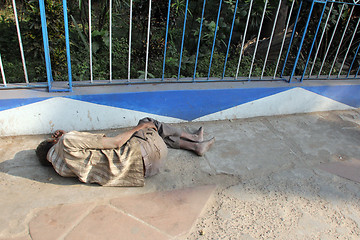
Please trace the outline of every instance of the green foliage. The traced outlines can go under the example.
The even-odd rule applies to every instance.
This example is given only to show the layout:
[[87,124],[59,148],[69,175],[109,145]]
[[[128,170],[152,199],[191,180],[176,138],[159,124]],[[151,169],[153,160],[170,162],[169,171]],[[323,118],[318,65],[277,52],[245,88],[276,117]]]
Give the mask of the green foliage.
[[[207,0],[200,41],[199,56],[195,77],[207,77],[210,61],[210,56],[213,51],[213,58],[211,64],[211,77],[222,77],[224,65],[235,7],[236,0],[224,0],[221,9],[220,19],[216,29],[216,25],[219,7],[219,0]],[[20,24],[30,81],[44,81],[46,77],[39,5],[37,0],[20,0],[18,7]],[[89,27],[88,18],[88,1],[69,1],[68,6],[71,56],[73,79],[82,81],[90,79]],[[94,79],[109,79],[109,1],[92,0],[92,64]],[[112,25],[112,59],[113,79],[127,79],[128,73],[129,0],[113,0]],[[20,53],[14,20],[10,1],[5,1],[4,7],[0,7],[0,49],[8,82],[22,82],[23,76]],[[54,0],[45,0],[47,22],[53,75],[55,80],[67,80],[67,67],[62,5],[62,1]],[[149,0],[133,0],[133,9],[131,61],[131,78],[144,78],[148,13]],[[168,1],[153,1],[152,6],[148,78],[160,78],[162,74]],[[185,13],[186,0],[172,0],[171,7],[166,58],[165,63],[165,78],[176,78],[178,73]],[[203,1],[189,1],[181,67],[181,76],[192,77],[194,72],[198,43]],[[247,17],[249,8],[250,0],[239,0],[227,63],[225,76],[235,76]],[[250,23],[246,37],[246,42],[257,37],[264,8],[265,0],[254,0],[250,19]],[[271,28],[278,1],[269,1],[265,16],[265,22],[270,22],[266,28]],[[253,56],[243,56],[239,71],[239,76],[248,76]],[[326,33],[328,39],[337,20],[340,11],[338,3],[330,17]],[[261,76],[264,58],[257,56],[253,70],[252,76]],[[351,9],[346,7],[341,14],[340,28],[344,28]],[[297,32],[301,33],[304,28],[304,21],[307,17],[307,12],[303,11],[298,24]],[[272,76],[275,67],[273,63],[268,63],[265,72]],[[316,21],[310,23],[309,29],[316,29]],[[307,57],[301,56],[299,66],[302,66]],[[321,7],[315,7],[314,14],[320,14]],[[290,56],[289,61],[294,58],[295,47]],[[312,38],[308,39],[304,46],[311,44]],[[309,30],[309,36],[314,36],[314,30]],[[298,43],[299,38],[295,37],[294,46]],[[217,35],[213,50],[215,31]],[[323,45],[319,55],[324,53]],[[270,36],[264,34],[261,38]],[[355,28],[350,24],[350,29]],[[295,8],[299,6],[297,2]],[[293,24],[295,19],[291,19]]]

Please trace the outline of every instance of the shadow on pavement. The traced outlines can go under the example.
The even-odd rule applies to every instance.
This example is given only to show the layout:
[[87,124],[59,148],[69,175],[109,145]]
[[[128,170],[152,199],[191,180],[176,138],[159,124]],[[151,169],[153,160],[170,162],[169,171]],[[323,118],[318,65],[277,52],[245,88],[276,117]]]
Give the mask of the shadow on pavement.
[[41,165],[38,161],[35,154],[35,150],[24,150],[15,154],[14,159],[6,160],[0,163],[0,172],[17,177],[19,177],[43,183],[61,185],[75,185],[80,183],[76,178],[66,178],[59,176],[51,166],[47,167]]

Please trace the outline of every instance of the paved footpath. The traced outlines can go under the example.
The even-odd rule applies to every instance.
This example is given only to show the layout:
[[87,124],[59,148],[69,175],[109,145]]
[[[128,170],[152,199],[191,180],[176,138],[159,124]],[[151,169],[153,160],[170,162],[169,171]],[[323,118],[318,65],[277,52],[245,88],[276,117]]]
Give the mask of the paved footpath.
[[[33,151],[45,135],[8,137],[0,138],[0,240],[7,239],[156,239],[360,239],[360,109],[342,111],[212,122],[176,124],[189,130],[195,130],[202,125],[206,132],[205,137],[216,136],[216,143],[202,158],[186,151],[170,149],[168,159],[158,175],[146,180],[146,185],[142,188],[101,187],[94,184],[83,184],[72,178],[63,178],[57,175],[53,169],[40,166]],[[104,130],[110,137],[123,130]]]

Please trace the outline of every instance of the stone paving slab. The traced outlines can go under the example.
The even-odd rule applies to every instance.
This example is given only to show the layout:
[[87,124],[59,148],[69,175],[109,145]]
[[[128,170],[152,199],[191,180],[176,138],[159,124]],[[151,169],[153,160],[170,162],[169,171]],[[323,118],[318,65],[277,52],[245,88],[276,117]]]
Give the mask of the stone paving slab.
[[[213,185],[167,191],[164,191],[112,199],[106,202],[94,203],[87,203],[59,205],[51,208],[47,208],[37,211],[35,215],[29,222],[29,234],[18,239],[48,240],[49,239],[66,239],[70,240],[85,239],[117,239],[121,240],[128,239],[164,240],[184,236],[188,233],[208,202],[216,187]],[[13,240],[18,238],[8,238]]]
[[30,235],[32,239],[44,240],[51,239],[61,239],[65,235],[72,229],[74,225],[78,224],[96,205],[94,203],[92,204],[80,203],[82,204],[77,204],[61,205],[53,208],[49,208],[39,211],[34,218],[30,221],[29,225],[29,229]]
[[126,240],[138,239],[140,240],[145,239],[157,240],[155,239],[164,240],[171,238],[148,225],[137,220],[121,212],[116,211],[112,208],[108,206],[98,206],[75,227],[65,238],[69,240],[85,239],[94,240],[103,239]]
[[199,216],[205,205],[215,188],[214,186],[201,186],[203,187],[190,188],[164,192],[158,192],[149,194],[132,196],[111,200],[111,204],[116,207],[135,217],[140,219],[149,224],[159,229],[169,235],[175,237],[186,233]]
[[[92,184],[84,184],[73,178],[61,178],[50,168],[45,168],[39,165],[34,152],[37,145],[46,135],[10,137],[0,138],[0,239],[13,239],[26,240],[31,239],[30,234],[40,236],[34,227],[43,222],[44,229],[63,238],[77,238],[86,231],[94,231],[93,236],[98,236],[100,227],[87,228],[88,224],[98,220],[100,216],[112,222],[133,221],[134,230],[128,234],[154,232],[159,238],[181,239],[360,239],[360,184],[320,169],[321,164],[349,163],[350,159],[360,159],[360,110],[327,112],[226,121],[176,124],[195,131],[202,125],[206,131],[205,138],[216,137],[216,142],[209,152],[201,157],[186,151],[170,149],[168,158],[158,175],[148,178],[143,188],[107,188]],[[187,222],[176,227],[169,214],[160,215],[154,206],[154,201],[165,206],[169,203],[174,203],[179,209],[169,208],[174,216],[182,216],[184,210],[192,212],[187,218],[191,223]],[[119,199],[127,199],[136,202],[143,202],[139,198],[148,201],[144,205],[155,217],[143,214],[128,202]],[[60,208],[71,208],[78,204],[91,207],[83,209],[74,209],[75,217],[69,212],[68,216],[56,216]],[[185,200],[173,193],[187,190],[190,200]],[[111,136],[123,131],[122,129],[101,131]],[[190,194],[191,189],[200,189],[203,194],[196,197]],[[200,213],[188,206],[187,202],[193,202]],[[205,185],[216,185],[216,190],[206,190]],[[211,198],[203,197],[211,192]],[[165,221],[169,226],[161,226]],[[58,234],[59,228],[65,232]],[[56,226],[53,231],[47,229]],[[135,230],[141,225],[141,231]],[[114,227],[114,233],[119,230]]]

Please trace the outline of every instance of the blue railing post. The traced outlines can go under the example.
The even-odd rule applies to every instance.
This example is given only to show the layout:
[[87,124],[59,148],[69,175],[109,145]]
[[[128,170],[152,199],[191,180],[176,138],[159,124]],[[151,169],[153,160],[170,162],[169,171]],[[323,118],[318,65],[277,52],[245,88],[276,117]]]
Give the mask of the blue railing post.
[[166,30],[165,40],[164,49],[163,67],[162,74],[162,81],[164,81],[165,69],[166,56],[167,46],[168,38],[169,22],[170,14],[171,4],[171,0],[169,0],[168,7],[167,19]]
[[360,42],[359,44],[356,51],[352,62],[350,66],[347,74],[347,78],[348,78],[354,63],[358,54],[360,47]]
[[63,5],[64,23],[65,30],[66,46],[67,62],[68,72],[69,90],[70,91],[72,91],[72,80],[71,63],[70,49],[69,36],[68,23],[67,6],[67,0],[63,0]]
[[53,89],[52,86],[53,79],[51,67],[50,50],[49,45],[49,41],[47,27],[45,8],[44,0],[39,0],[40,13],[41,19],[42,30],[43,38],[44,50],[46,66],[47,76],[48,88],[49,92],[62,91],[72,91],[72,80],[71,67],[70,48],[69,37],[68,24],[67,7],[66,0],[63,0],[63,6],[64,22],[65,32],[66,46],[67,62],[68,72],[69,88],[67,89]]
[[198,40],[196,56],[195,61],[194,71],[193,78],[193,83],[195,80],[197,67],[199,52],[200,44],[201,40],[202,28],[204,16],[205,8],[206,4],[206,0],[204,0],[203,5],[202,14],[200,24],[200,26]]
[[223,80],[225,76],[226,67],[229,51],[232,37],[234,25],[237,11],[238,4],[238,0],[236,2],[233,18],[231,29],[231,30],[228,43],[227,50],[226,54],[225,59],[223,70],[222,79]]
[[212,48],[210,60],[208,73],[207,80],[209,80],[210,76],[212,62],[213,56],[214,51],[215,47],[216,38],[217,34],[219,21],[221,10],[222,4],[222,0],[220,0],[218,12],[216,25],[215,28],[213,43]]
[[[326,8],[327,2],[327,0],[322,4],[324,4],[323,8],[319,21],[316,32],[315,33],[314,37],[310,50],[308,54],[308,56],[304,69],[303,73],[301,77],[300,82],[302,82],[307,68],[308,64],[309,63],[313,48],[315,44],[318,32],[319,31],[323,16],[324,13]],[[311,15],[310,13],[309,18]],[[300,48],[299,52],[301,50]],[[295,65],[294,67],[296,67]]]
[[295,61],[292,72],[289,78],[289,82],[291,82],[295,72],[298,60],[300,56],[301,51],[303,43],[304,42],[307,31],[307,30],[311,17],[314,6],[314,0],[313,0],[311,4],[311,6],[309,14],[305,27],[304,31],[300,44]]
[[44,49],[45,59],[47,76],[48,88],[49,92],[51,89],[52,82],[53,80],[51,66],[51,62],[49,50],[49,45],[48,36],[46,19],[45,8],[44,0],[39,0],[40,15],[41,19],[42,30]]
[[297,15],[294,26],[292,32],[292,33],[289,44],[287,51],[287,52],[284,63],[282,71],[280,75],[281,79],[282,78],[284,73],[287,61],[290,51],[291,47],[294,37],[296,30],[297,23],[299,18],[303,2],[304,1],[301,1],[299,7]]

